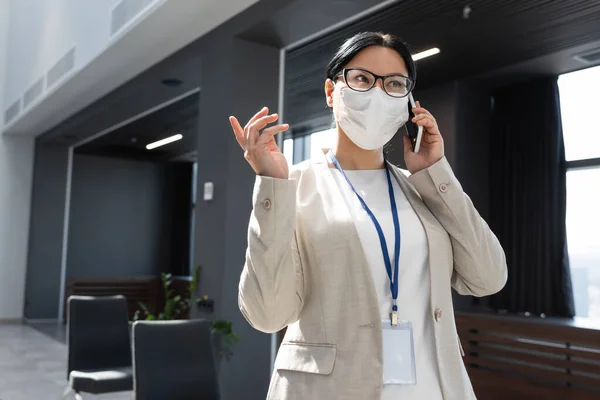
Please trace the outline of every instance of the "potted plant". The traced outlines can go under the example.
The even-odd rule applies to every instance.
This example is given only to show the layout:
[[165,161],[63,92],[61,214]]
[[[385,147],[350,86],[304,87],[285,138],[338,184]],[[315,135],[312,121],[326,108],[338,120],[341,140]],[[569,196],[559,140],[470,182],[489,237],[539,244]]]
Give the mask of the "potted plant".
[[[194,304],[198,304],[206,299],[195,298],[200,271],[200,265],[194,269],[193,275],[183,296],[175,293],[172,287],[173,281],[173,274],[161,273],[161,282],[165,299],[165,304],[162,311],[155,313],[145,303],[139,303],[140,309],[135,312],[133,320],[166,320],[187,319],[189,316],[189,312]],[[239,336],[233,331],[232,322],[225,320],[219,320],[210,322],[214,341],[215,354],[219,366],[223,360],[228,361],[233,355],[233,349],[240,340]]]

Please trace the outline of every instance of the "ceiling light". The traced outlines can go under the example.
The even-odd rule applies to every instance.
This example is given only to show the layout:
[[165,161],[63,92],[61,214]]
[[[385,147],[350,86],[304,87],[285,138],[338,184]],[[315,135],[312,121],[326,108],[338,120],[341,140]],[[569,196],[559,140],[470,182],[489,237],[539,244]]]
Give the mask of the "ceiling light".
[[420,60],[424,58],[432,56],[440,53],[440,49],[438,48],[432,48],[412,55],[413,60],[416,61]]
[[159,147],[179,140],[183,138],[184,137],[180,134],[176,134],[176,135],[148,144],[146,147],[147,150],[151,150]]

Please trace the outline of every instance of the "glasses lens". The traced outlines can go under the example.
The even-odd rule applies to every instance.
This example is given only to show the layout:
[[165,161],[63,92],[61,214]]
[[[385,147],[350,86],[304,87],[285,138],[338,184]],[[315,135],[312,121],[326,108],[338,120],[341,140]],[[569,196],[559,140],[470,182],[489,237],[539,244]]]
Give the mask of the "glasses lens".
[[396,75],[394,76],[390,76],[385,79],[384,90],[390,95],[394,97],[403,97],[407,95],[410,91],[412,87],[412,83],[410,79],[400,75]]
[[347,71],[346,78],[346,84],[352,89],[358,91],[367,91],[373,87],[375,81],[375,77],[371,73],[364,71],[356,69],[351,69]]

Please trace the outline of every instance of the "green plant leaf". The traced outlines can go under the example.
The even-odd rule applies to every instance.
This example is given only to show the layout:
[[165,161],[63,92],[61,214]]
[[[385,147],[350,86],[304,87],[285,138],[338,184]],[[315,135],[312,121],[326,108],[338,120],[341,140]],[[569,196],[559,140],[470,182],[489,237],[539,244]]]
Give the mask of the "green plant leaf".
[[219,355],[227,361],[229,361],[233,354],[232,348],[240,341],[240,337],[233,331],[232,323],[230,321],[222,320],[212,322],[212,332],[220,337],[221,343],[221,349]]

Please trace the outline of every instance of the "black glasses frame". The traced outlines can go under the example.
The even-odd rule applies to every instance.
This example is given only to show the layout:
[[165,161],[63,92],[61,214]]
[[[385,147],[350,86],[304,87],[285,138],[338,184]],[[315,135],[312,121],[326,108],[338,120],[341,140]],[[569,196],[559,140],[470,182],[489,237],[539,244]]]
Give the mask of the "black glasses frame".
[[[394,74],[383,76],[374,73],[365,69],[359,68],[345,68],[339,73],[334,77],[337,79],[340,77],[342,77],[347,86],[352,90],[359,92],[366,92],[372,89],[377,83],[377,81],[381,79],[382,83],[382,87],[385,93],[394,98],[403,98],[409,95],[413,91],[414,87],[414,83],[412,79],[408,77],[401,74]],[[347,76],[349,72],[354,70],[355,72],[356,70],[364,72],[370,74],[375,78],[372,85],[368,89],[360,90],[353,88],[348,84],[347,80]],[[400,96],[396,96],[389,94],[385,88],[385,79],[392,77],[397,77],[397,75],[407,80],[406,81],[410,83],[410,87],[406,94]]]

